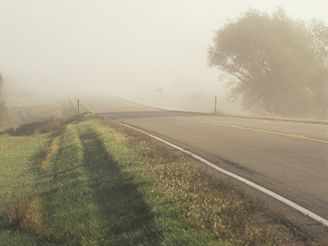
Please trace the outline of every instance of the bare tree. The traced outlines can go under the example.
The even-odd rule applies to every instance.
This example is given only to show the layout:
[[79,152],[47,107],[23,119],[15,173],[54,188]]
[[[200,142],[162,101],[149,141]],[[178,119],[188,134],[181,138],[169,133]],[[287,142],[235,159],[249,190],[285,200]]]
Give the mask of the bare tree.
[[306,116],[327,117],[328,105],[327,88],[328,90],[328,28],[323,22],[314,21],[309,24],[289,18],[281,8],[271,15],[251,10],[237,20],[226,24],[222,29],[218,30],[209,51],[209,63],[227,74],[231,81],[233,95],[242,97],[243,106],[248,109],[262,109],[270,113],[285,116]]

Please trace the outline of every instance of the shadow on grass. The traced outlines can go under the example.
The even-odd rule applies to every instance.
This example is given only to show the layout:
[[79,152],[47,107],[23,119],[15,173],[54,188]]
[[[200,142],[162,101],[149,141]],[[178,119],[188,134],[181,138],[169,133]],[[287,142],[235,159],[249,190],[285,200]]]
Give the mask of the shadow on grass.
[[[26,198],[35,195],[40,198],[40,211],[42,211],[42,218],[37,225],[45,229],[38,233],[33,228],[26,230],[14,225],[5,214],[0,213],[0,231],[20,232],[25,232],[35,237],[38,242],[43,243],[78,245],[82,244],[93,245],[160,245],[160,235],[157,230],[151,210],[138,188],[146,184],[136,182],[133,177],[124,172],[119,164],[114,161],[95,132],[90,128],[76,126],[79,130],[74,137],[80,138],[82,150],[77,147],[79,140],[61,146],[49,169],[44,172],[40,172],[40,165],[47,155],[47,151],[42,150],[33,157],[34,165],[30,167],[38,176],[33,183],[33,192],[26,194]],[[49,136],[49,140],[59,135],[63,131],[59,131]],[[79,154],[83,149],[83,158],[79,158]],[[30,216],[32,220],[36,216]]]
[[159,234],[154,223],[152,214],[142,195],[138,190],[138,187],[143,184],[135,182],[134,178],[121,170],[117,162],[115,162],[105,148],[102,141],[98,138],[97,134],[90,129],[81,132],[80,136],[84,149],[84,160],[85,168],[89,174],[90,180],[90,185],[96,194],[96,198],[102,214],[106,221],[106,230],[107,238],[112,245],[156,245],[160,244],[159,239]]

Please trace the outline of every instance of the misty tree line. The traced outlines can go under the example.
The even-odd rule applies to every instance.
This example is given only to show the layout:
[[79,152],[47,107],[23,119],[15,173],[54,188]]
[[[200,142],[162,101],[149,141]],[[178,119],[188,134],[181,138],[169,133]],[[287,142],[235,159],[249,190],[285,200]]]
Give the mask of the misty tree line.
[[209,65],[219,68],[230,82],[232,98],[241,97],[242,105],[247,109],[284,116],[326,118],[328,113],[328,27],[323,21],[315,20],[310,22],[296,21],[287,16],[283,9],[279,9],[271,15],[254,11],[250,11],[243,15],[237,20],[229,23],[217,31],[212,45],[209,50]]

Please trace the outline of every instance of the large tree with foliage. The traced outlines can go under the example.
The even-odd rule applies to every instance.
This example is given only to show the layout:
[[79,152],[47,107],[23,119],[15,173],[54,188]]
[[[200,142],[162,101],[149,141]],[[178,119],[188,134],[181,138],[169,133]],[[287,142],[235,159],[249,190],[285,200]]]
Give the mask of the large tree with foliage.
[[227,24],[217,32],[209,51],[209,63],[224,72],[230,78],[233,96],[241,96],[243,105],[246,109],[260,109],[273,114],[285,116],[314,117],[327,117],[328,107],[328,27],[323,22],[315,20],[309,23],[294,20],[287,16],[281,8],[271,15],[254,11],[249,11],[236,20]]

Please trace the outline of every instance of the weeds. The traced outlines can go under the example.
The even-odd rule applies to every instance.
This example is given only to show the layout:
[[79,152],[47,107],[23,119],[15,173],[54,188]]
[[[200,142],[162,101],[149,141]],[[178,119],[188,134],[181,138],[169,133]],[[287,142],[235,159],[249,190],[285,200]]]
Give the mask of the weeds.
[[42,206],[40,197],[36,195],[32,196],[21,199],[15,207],[7,210],[7,215],[10,222],[16,227],[24,231],[32,232],[39,236],[44,236],[46,231],[43,223]]
[[83,114],[80,115],[67,118],[50,118],[45,120],[37,121],[30,123],[25,124],[20,126],[16,128],[12,128],[2,132],[2,135],[19,136],[31,136],[31,135],[47,133],[56,131],[63,130],[67,124],[72,123],[72,122],[81,120],[84,116]]
[[66,123],[65,121],[59,120],[50,119],[48,120],[38,121],[36,122],[25,124],[19,127],[14,129],[10,129],[5,132],[6,133],[12,136],[28,136],[32,135],[45,133],[58,130],[59,129],[63,129]]

